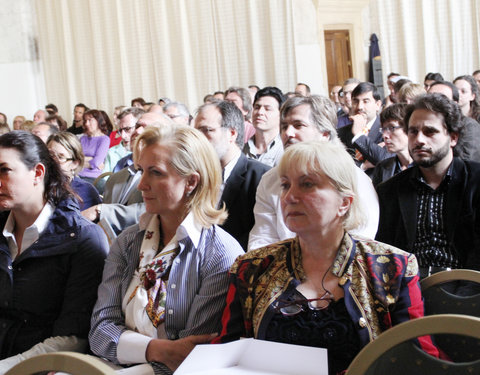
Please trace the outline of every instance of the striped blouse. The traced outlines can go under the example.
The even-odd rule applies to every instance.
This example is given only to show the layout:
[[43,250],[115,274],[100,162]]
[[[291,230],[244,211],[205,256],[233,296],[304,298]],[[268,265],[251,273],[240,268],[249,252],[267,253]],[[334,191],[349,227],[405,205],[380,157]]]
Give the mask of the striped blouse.
[[[177,230],[180,248],[179,254],[174,261],[170,273],[165,308],[166,312],[165,329],[167,337],[172,340],[189,336],[219,332],[221,315],[225,305],[228,282],[228,271],[237,256],[245,253],[237,241],[222,229],[215,225],[208,229],[200,229],[190,221],[186,219]],[[117,352],[120,336],[124,333],[132,337],[132,351],[143,352],[138,362],[145,362],[145,350],[150,338],[137,339],[139,335],[127,330],[122,310],[122,302],[133,275],[139,263],[139,254],[146,226],[150,219],[150,214],[145,214],[140,219],[140,223],[125,230],[114,243],[107,258],[103,275],[103,279],[98,291],[98,299],[93,312],[89,337],[91,349],[95,354],[118,364],[135,363],[119,356]],[[171,373],[165,365],[152,363],[155,374]]]

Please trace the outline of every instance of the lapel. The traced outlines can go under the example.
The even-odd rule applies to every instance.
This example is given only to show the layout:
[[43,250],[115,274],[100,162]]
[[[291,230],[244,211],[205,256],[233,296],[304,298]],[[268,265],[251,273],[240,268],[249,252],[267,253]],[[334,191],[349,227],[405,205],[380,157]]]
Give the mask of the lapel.
[[416,205],[417,197],[417,192],[411,180],[414,175],[414,170],[419,167],[412,167],[406,179],[398,184],[398,203],[400,210],[405,231],[407,247],[408,249],[412,249],[416,234],[417,209]]
[[247,164],[248,162],[246,156],[242,153],[225,184],[221,199],[221,201],[225,203],[226,207],[229,208],[233,206],[236,199],[242,187],[245,180],[245,175],[247,171]]
[[452,177],[446,193],[446,210],[445,214],[446,218],[446,228],[450,243],[453,243],[453,238],[462,208],[464,199],[466,199],[466,186],[468,179],[466,168],[462,160],[458,158],[453,159]]
[[380,130],[380,123],[379,116],[377,116],[374,122],[371,127],[369,132],[368,137],[372,140],[377,144],[382,142],[383,138],[382,139],[382,135],[379,130]]

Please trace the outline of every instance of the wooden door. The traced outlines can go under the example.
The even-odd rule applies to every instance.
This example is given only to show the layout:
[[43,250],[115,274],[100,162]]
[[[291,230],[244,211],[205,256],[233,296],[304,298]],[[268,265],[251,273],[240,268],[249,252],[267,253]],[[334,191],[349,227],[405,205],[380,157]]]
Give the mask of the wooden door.
[[342,85],[345,80],[353,76],[351,54],[349,32],[348,30],[324,30],[328,81],[328,89],[330,93],[334,85]]

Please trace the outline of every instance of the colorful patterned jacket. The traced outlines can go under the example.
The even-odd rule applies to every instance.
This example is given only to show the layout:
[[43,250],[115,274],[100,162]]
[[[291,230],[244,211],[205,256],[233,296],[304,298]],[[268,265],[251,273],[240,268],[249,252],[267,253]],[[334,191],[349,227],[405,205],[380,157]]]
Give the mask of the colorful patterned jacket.
[[[415,256],[386,244],[371,240],[356,239],[346,234],[343,239],[331,271],[339,278],[339,285],[343,288],[346,307],[356,327],[362,346],[373,340],[386,329],[405,321],[423,316],[424,312],[423,302],[419,286],[418,267]],[[295,288],[305,279],[298,237],[273,244],[248,253],[238,258],[230,271],[230,282],[225,309],[223,314],[221,334],[212,342],[216,343],[232,341],[242,337],[264,338],[266,329],[275,311],[272,305],[277,298],[290,288]],[[421,340],[422,348],[437,357],[438,353],[429,337]]]

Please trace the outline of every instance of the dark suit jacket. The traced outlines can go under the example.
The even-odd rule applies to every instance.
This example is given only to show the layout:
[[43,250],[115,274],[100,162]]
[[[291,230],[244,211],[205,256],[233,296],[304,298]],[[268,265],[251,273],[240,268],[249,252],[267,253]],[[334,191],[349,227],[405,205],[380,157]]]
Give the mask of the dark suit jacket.
[[249,159],[242,153],[226,182],[220,202],[225,204],[229,214],[227,220],[221,227],[232,235],[240,244],[245,251],[247,251],[248,239],[249,233],[255,223],[253,211],[257,187],[263,174],[270,169],[270,167],[253,159]]
[[353,124],[347,125],[337,130],[338,136],[352,155],[355,155],[355,149],[358,149],[364,157],[375,165],[377,162],[394,155],[389,154],[386,150],[377,145],[383,141],[382,135],[380,132],[380,121],[378,115],[370,130],[368,136],[361,136],[356,140],[355,144],[352,144],[352,140],[354,136],[352,132],[352,128]]
[[[457,253],[462,268],[467,268],[480,270],[480,163],[465,161],[454,157],[452,174],[452,178],[448,185],[446,198],[444,219],[446,223],[447,237]],[[404,250],[412,252],[416,234],[417,208],[417,193],[413,184],[415,176],[420,172],[417,166],[413,166],[377,186],[380,208],[379,228],[376,236],[376,240],[390,244]]]

